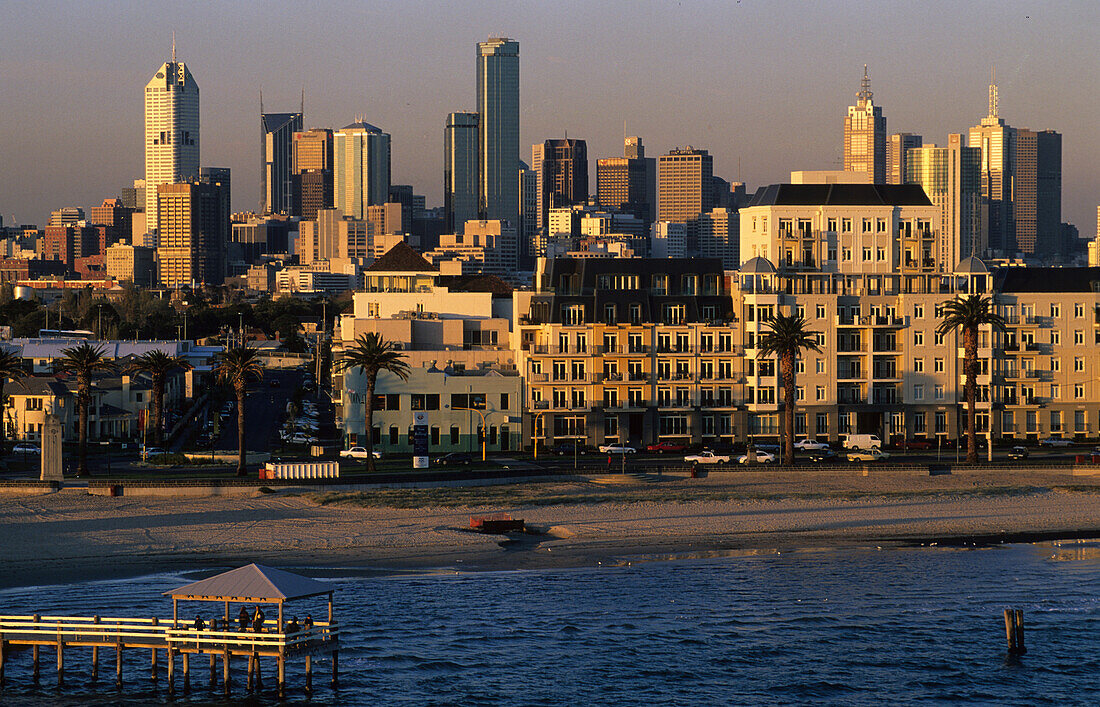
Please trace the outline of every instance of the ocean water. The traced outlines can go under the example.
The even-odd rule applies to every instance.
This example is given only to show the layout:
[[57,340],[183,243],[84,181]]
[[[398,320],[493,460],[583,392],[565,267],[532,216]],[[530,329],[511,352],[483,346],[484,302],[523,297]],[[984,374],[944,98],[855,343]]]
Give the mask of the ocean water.
[[[344,632],[338,689],[328,686],[329,661],[316,660],[312,703],[362,705],[518,704],[523,705],[911,704],[1100,705],[1100,544],[1091,541],[973,548],[839,549],[539,571],[357,577],[336,569],[309,572],[337,584],[337,616]],[[30,685],[28,655],[9,656],[2,704],[225,704],[209,687],[205,669],[194,671],[191,694],[168,697],[163,674],[155,688],[148,679],[148,652],[135,650],[127,658],[125,687],[114,690],[112,651],[100,669],[108,679],[95,688],[87,681],[87,648],[67,652],[67,686],[56,688],[51,655],[45,653],[41,687]],[[172,603],[159,593],[189,581],[187,576],[158,576],[122,581],[0,591],[0,612],[170,616]],[[1002,611],[1006,606],[1024,610],[1028,654],[1017,659],[1006,656]],[[303,703],[301,664],[288,665],[288,703]],[[267,665],[263,693],[248,698],[252,704],[276,703],[272,665]],[[237,666],[236,698],[243,699],[243,665]]]

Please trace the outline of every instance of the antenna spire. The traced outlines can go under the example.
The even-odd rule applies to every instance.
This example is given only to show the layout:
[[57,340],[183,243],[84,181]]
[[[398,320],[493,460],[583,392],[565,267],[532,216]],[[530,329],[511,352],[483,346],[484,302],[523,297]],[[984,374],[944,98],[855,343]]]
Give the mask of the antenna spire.
[[991,82],[989,88],[989,117],[995,118],[998,117],[999,104],[998,92],[998,88],[995,81],[995,66],[991,66]]
[[301,90],[301,95],[300,112],[304,120],[304,85]]
[[867,63],[864,66],[864,74],[861,83],[861,89],[857,96],[860,104],[871,102],[873,94],[871,90],[871,86]]
[[173,29],[172,34],[172,38],[171,61],[172,63],[176,63],[176,48],[175,33]]
[[262,91],[262,87],[259,91],[260,111],[261,115],[263,115],[264,111],[263,104]]

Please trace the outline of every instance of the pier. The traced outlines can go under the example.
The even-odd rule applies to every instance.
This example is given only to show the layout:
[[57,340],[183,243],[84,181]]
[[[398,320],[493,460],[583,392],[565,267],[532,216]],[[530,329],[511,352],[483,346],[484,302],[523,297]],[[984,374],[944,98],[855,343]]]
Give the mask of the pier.
[[[99,680],[102,651],[113,652],[116,688],[123,687],[123,654],[132,651],[149,651],[150,680],[157,681],[163,664],[169,693],[175,692],[178,660],[184,692],[190,690],[193,670],[202,667],[193,663],[208,657],[210,687],[217,685],[219,658],[221,663],[221,684],[225,694],[231,694],[233,662],[246,664],[246,684],[249,691],[261,687],[261,659],[270,659],[274,664],[278,696],[285,697],[287,660],[303,660],[305,668],[305,692],[312,692],[313,657],[320,655],[331,656],[333,686],[338,682],[339,629],[333,615],[332,586],[283,571],[252,564],[164,593],[173,599],[173,614],[171,619],[60,616],[42,615],[0,615],[0,688],[5,682],[5,664],[13,660],[17,648],[30,648],[32,679],[38,683],[43,660],[42,649],[56,654],[58,686],[64,685],[66,660],[73,660],[73,648],[90,648],[92,682]],[[327,618],[304,625],[285,624],[285,602],[327,595]],[[198,628],[178,615],[181,601],[216,602],[225,608],[220,625]],[[234,624],[230,612],[233,605],[275,605],[277,615],[255,623],[250,615],[247,622]],[[273,627],[265,631],[264,624],[269,623]]]

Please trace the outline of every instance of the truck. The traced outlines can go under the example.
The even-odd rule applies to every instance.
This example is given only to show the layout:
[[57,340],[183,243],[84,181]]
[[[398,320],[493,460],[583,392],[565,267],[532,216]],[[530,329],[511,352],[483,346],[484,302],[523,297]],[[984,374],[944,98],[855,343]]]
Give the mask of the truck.
[[730,456],[716,455],[713,451],[706,450],[697,454],[685,456],[683,461],[698,464],[726,464],[730,463]]
[[873,434],[849,434],[843,436],[843,448],[857,450],[878,450],[882,448],[882,443],[879,437]]

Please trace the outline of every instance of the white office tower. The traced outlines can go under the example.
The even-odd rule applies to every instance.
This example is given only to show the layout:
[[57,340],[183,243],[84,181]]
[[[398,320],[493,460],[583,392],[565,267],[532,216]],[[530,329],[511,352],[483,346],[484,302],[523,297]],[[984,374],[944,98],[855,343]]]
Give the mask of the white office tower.
[[389,134],[359,118],[355,122],[334,133],[334,182],[335,206],[342,211],[344,216],[360,219],[364,219],[368,206],[381,205],[387,203],[390,185],[391,150]]
[[200,130],[199,125],[199,88],[185,64],[176,60],[173,42],[172,59],[161,66],[145,88],[145,210],[148,230],[156,230],[158,185],[197,179],[199,175]]

